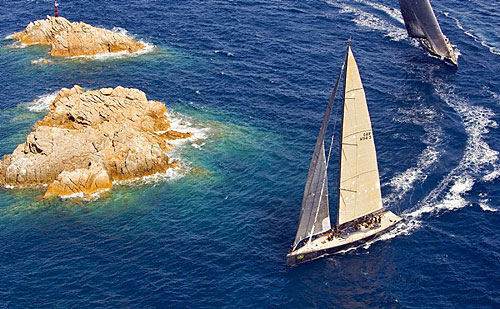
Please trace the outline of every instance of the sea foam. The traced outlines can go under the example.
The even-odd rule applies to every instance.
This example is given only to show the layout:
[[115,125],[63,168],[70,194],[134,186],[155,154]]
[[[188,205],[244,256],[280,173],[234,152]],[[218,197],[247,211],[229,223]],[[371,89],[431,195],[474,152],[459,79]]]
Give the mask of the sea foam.
[[129,53],[128,51],[123,51],[112,53],[106,53],[89,56],[85,55],[79,56],[71,56],[66,58],[73,59],[86,59],[103,61],[104,60],[117,59],[129,57],[134,57],[154,52],[156,48],[155,44],[145,42],[142,40],[137,41],[141,43],[146,47],[142,49],[133,53]]
[[[493,175],[497,178],[500,174],[499,155],[498,151],[492,149],[483,139],[492,127],[497,127],[496,122],[492,119],[495,115],[492,110],[484,107],[471,105],[469,101],[455,93],[455,87],[447,84],[440,80],[433,80],[436,92],[441,99],[458,114],[461,119],[467,135],[466,147],[462,158],[456,167],[415,207],[401,214],[404,220],[391,231],[361,246],[367,248],[377,241],[391,239],[398,236],[411,234],[415,230],[422,226],[422,215],[439,215],[444,212],[458,210],[471,204],[464,195],[470,192],[477,181],[485,181],[485,175]],[[485,211],[496,212],[497,210],[488,205],[483,193],[483,197],[478,204]],[[399,192],[403,192],[407,187],[402,187]],[[489,176],[488,181],[494,176]]]
[[[332,5],[341,9],[340,13],[344,13],[356,15],[353,21],[359,26],[373,30],[377,30],[386,34],[383,35],[389,37],[393,41],[400,41],[408,38],[406,30],[404,28],[396,26],[379,17],[367,12],[344,3],[340,3],[332,1],[327,2]],[[374,8],[381,10],[388,14],[393,18],[396,14],[387,7],[379,5],[379,7],[373,6],[373,3],[365,1],[359,1],[365,4],[371,3]]]
[[210,131],[210,127],[199,127],[193,124],[193,120],[187,116],[181,115],[171,110],[167,110],[166,114],[170,122],[170,126],[169,129],[183,133],[191,132],[192,136],[186,139],[170,140],[169,139],[168,143],[174,146],[178,146],[183,144],[190,143],[194,147],[200,149],[204,145],[203,141],[207,139]]
[[[164,173],[158,173],[134,179],[116,182],[115,184],[125,185],[144,184],[155,184],[168,181],[173,181],[181,178],[188,174],[190,167],[190,162],[185,162],[179,151],[185,147],[192,147],[196,149],[201,149],[204,145],[204,141],[209,137],[210,127],[200,127],[192,118],[178,113],[169,109],[166,114],[170,123],[169,129],[183,133],[191,132],[193,135],[187,139],[167,140],[167,143],[173,148],[167,153],[171,160],[177,161],[177,166],[169,169]],[[160,134],[165,132],[156,132]]]
[[[416,165],[397,175],[391,180],[389,184],[393,189],[393,193],[384,198],[384,204],[389,205],[393,204],[405,196],[408,192],[414,188],[415,183],[422,183],[427,178],[429,169],[437,162],[440,157],[439,147],[442,143],[443,135],[443,131],[440,125],[440,115],[433,109],[425,107],[414,107],[407,109],[400,109],[399,114],[401,115],[394,121],[406,123],[410,123],[421,126],[425,133],[421,140],[427,147],[418,155]],[[415,115],[420,115],[420,117],[415,117]]]
[[23,49],[25,48],[29,46],[26,44],[24,44],[18,41],[14,41],[14,42],[6,46],[7,48],[14,49]]
[[57,96],[58,92],[59,91],[56,91],[51,93],[39,96],[39,97],[32,102],[27,104],[27,109],[34,112],[43,112],[47,111],[50,106]]
[[126,185],[149,184],[156,184],[179,179],[185,176],[188,170],[182,165],[181,166],[167,169],[165,173],[156,173],[152,175],[145,176],[127,180],[118,181],[114,181],[112,185]]
[[[116,33],[124,35],[135,40],[144,45],[144,48],[140,50],[133,53],[129,53],[128,51],[123,51],[112,53],[107,53],[89,56],[85,55],[81,56],[71,56],[66,58],[75,59],[80,59],[103,60],[118,59],[128,57],[134,57],[154,52],[156,50],[156,46],[153,44],[140,39],[138,41],[135,35],[131,35],[126,29],[119,27],[114,27],[109,31]],[[104,27],[100,29],[105,29]]]
[[378,3],[364,0],[355,0],[355,1],[366,5],[383,12],[385,13],[397,21],[402,25],[404,25],[404,21],[402,18],[401,12],[398,9],[389,7]]
[[484,40],[472,30],[470,29],[465,29],[465,28],[459,20],[459,19],[453,16],[448,12],[444,12],[444,15],[454,20],[457,26],[463,33],[471,38],[476,42],[480,44],[484,47],[488,49],[490,53],[497,55],[500,55],[500,48],[494,46],[490,43],[485,40]]
[[223,54],[227,56],[228,57],[234,57],[234,54],[233,53],[222,50],[214,50],[214,54]]
[[447,84],[440,80],[434,80],[435,89],[440,98],[461,117],[467,136],[466,147],[462,158],[456,167],[412,210],[403,214],[406,220],[399,228],[380,239],[391,238],[403,234],[407,234],[421,225],[421,217],[425,214],[433,214],[438,215],[445,211],[452,211],[460,209],[470,204],[463,195],[471,190],[477,181],[491,180],[500,175],[499,155],[498,151],[492,149],[483,139],[484,135],[488,133],[491,127],[497,127],[496,122],[492,119],[495,115],[492,110],[484,107],[471,105],[469,101],[455,93],[455,87]]
[[111,190],[109,189],[106,189],[102,190],[98,193],[93,193],[89,195],[85,195],[84,193],[80,192],[68,195],[64,195],[60,196],[59,197],[64,200],[80,200],[86,202],[91,202],[96,200],[100,198],[102,193],[108,192]]

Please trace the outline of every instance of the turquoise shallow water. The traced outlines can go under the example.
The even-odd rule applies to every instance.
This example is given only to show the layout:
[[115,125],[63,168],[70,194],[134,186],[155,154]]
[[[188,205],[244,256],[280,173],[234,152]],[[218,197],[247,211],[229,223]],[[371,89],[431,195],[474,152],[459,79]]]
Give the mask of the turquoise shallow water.
[[[458,71],[431,57],[406,35],[395,1],[190,1],[178,2],[81,0],[61,3],[61,13],[71,20],[79,20],[110,29],[120,27],[156,48],[152,52],[134,57],[102,59],[58,59],[50,66],[32,66],[29,61],[47,56],[45,47],[12,48],[12,40],[0,39],[0,154],[10,154],[43,115],[42,102],[30,103],[76,83],[87,89],[121,86],[140,88],[149,98],[165,102],[169,109],[204,134],[204,139],[177,147],[174,156],[182,158],[185,168],[184,176],[120,186],[93,202],[40,200],[41,190],[0,190],[0,308],[130,307],[329,307],[492,308],[500,306],[499,251],[500,206],[498,201],[500,84],[498,79],[500,40],[498,35],[500,7],[491,2],[432,1],[443,30],[461,52]],[[288,269],[284,258],[295,234],[307,168],[328,97],[342,62],[345,42],[351,36],[372,116],[385,206],[394,211],[400,210],[407,221],[397,231],[358,250]],[[0,38],[51,12],[50,1],[5,1],[1,3]]]

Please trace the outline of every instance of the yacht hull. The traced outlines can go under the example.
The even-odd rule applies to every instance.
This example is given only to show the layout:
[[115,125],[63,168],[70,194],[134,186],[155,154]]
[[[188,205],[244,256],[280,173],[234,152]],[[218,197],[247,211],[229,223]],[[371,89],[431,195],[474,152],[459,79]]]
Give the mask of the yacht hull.
[[455,66],[456,67],[458,67],[458,60],[456,55],[451,44],[446,37],[446,46],[448,50],[449,56],[444,56],[435,51],[430,44],[426,39],[421,39],[421,42],[424,47],[433,55]]
[[340,237],[336,237],[331,240],[328,239],[328,235],[321,236],[311,242],[312,246],[305,245],[288,254],[287,255],[287,266],[294,266],[300,264],[323,257],[323,256],[332,255],[344,250],[356,247],[373,239],[393,229],[402,219],[402,218],[389,211],[387,211],[376,215],[381,217],[381,222],[379,226],[368,228],[364,228],[357,231]]

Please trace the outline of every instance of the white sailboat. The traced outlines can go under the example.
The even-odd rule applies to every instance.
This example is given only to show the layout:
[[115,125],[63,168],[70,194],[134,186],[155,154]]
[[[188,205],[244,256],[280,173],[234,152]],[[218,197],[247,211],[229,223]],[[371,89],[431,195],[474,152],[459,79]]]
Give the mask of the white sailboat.
[[[372,239],[394,227],[402,218],[391,212],[383,209],[376,153],[370,118],[364,91],[358,69],[349,42],[347,46],[347,55],[331,96],[317,140],[310,166],[305,187],[299,223],[295,240],[287,256],[287,265],[292,266],[353,247]],[[342,108],[342,120],[338,194],[339,198],[336,210],[336,223],[332,229],[331,223],[328,196],[328,167],[332,146],[331,146],[327,157],[325,152],[324,141],[333,105],[335,95],[344,71],[344,96]]]

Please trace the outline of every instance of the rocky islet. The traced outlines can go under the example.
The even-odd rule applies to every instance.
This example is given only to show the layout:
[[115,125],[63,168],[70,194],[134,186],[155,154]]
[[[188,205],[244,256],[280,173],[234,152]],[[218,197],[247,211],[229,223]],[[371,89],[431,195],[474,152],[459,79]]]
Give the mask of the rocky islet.
[[30,45],[37,44],[50,45],[50,56],[93,56],[101,54],[124,52],[132,53],[140,51],[145,48],[145,44],[134,40],[126,35],[95,27],[83,22],[71,22],[63,17],[59,17],[47,16],[46,20],[39,20],[29,23],[27,27],[22,31],[14,33],[11,38],[17,40],[23,44]]
[[166,106],[158,101],[148,100],[145,93],[137,89],[118,87],[89,91],[85,91],[78,85],[70,89],[62,88],[49,108],[48,114],[34,126],[34,130],[28,135],[26,141],[18,146],[11,155],[6,155],[0,162],[0,184],[13,187],[27,187],[48,185],[44,197],[63,196],[81,193],[89,195],[112,188],[114,181],[122,181],[165,172],[176,165],[176,161],[169,158],[167,153],[170,149],[168,140],[189,138],[192,134],[171,130],[169,120],[166,115]]

